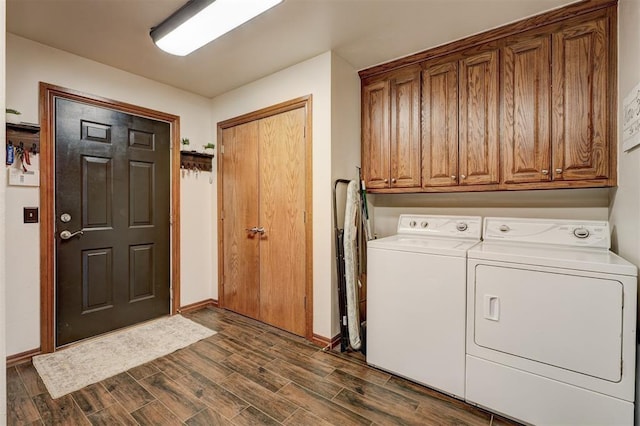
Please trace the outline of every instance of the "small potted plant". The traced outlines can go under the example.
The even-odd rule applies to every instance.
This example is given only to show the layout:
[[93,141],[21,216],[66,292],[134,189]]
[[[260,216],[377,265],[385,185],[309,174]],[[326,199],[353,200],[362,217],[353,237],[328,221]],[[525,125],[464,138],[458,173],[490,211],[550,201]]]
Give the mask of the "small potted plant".
[[14,109],[8,108],[6,108],[6,121],[7,123],[18,124],[21,122],[20,118],[21,112],[18,111]]
[[212,143],[208,143],[205,145],[203,145],[204,151],[204,153],[213,155],[214,153],[215,145]]
[[181,150],[183,151],[187,151],[189,147],[190,141],[188,138],[182,138],[181,141]]

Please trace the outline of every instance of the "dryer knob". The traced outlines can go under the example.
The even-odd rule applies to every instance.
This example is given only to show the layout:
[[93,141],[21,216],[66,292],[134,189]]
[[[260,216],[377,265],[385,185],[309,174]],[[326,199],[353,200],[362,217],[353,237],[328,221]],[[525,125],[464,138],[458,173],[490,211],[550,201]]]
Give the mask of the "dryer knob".
[[461,231],[466,231],[468,229],[468,225],[467,224],[463,222],[459,222],[458,224],[457,222],[456,228],[457,230],[463,232]]
[[499,229],[502,232],[508,232],[510,229],[508,225],[504,224],[500,226]]
[[412,228],[414,228],[416,225],[417,224],[415,220],[411,220],[413,221],[410,221],[409,226]]
[[422,221],[420,224],[422,228],[427,228],[429,224],[427,221]]
[[575,228],[573,232],[575,237],[582,239],[589,237],[590,233],[588,229],[584,228]]

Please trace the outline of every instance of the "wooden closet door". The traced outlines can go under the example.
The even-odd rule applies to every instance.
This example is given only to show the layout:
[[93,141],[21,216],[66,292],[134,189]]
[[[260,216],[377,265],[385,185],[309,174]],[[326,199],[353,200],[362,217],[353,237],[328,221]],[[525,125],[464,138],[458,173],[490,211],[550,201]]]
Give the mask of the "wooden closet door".
[[293,333],[304,336],[306,331],[305,306],[306,235],[305,228],[305,168],[306,154],[305,131],[306,113],[305,108],[299,108],[274,115],[260,120],[259,129],[260,194],[259,225],[265,229],[260,239],[260,320]]
[[222,130],[222,144],[224,151],[222,158],[223,202],[223,230],[224,251],[223,274],[223,307],[253,318],[258,318],[260,311],[260,284],[259,280],[260,260],[259,246],[260,234],[246,230],[259,225],[258,202],[259,198],[258,185],[258,156],[259,126],[257,120]]

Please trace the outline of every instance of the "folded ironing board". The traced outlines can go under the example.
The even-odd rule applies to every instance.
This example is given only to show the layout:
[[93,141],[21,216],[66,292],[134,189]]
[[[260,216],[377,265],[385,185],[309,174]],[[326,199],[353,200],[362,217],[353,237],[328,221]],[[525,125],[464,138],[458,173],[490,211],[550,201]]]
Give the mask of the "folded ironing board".
[[358,182],[353,180],[348,183],[344,228],[344,252],[346,291],[347,322],[350,346],[355,350],[359,350],[361,346],[359,309],[358,298],[358,284],[357,261],[358,256],[357,247],[357,231],[360,218],[358,217],[360,203],[359,188]]

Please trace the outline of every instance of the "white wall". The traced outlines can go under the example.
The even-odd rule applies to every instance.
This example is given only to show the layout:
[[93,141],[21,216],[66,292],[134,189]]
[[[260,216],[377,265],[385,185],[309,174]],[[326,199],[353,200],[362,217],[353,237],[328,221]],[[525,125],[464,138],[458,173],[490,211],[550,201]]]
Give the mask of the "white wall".
[[[210,103],[209,99],[180,90],[7,33],[6,38],[6,105],[23,113],[21,119],[26,122],[38,123],[38,94],[40,81],[180,116],[181,135],[189,138],[196,147],[211,141]],[[11,355],[38,348],[40,344],[39,329],[39,226],[22,224],[22,207],[40,205],[38,188],[6,187],[6,235],[7,245],[6,296],[11,302],[7,307],[7,354]],[[202,237],[204,231],[210,233],[211,204],[206,196],[194,197],[192,192],[203,183],[184,178],[181,187],[186,199],[181,204],[181,249],[182,293],[181,306],[211,298],[211,272],[207,264],[212,259],[211,241]],[[25,268],[24,259],[34,259]]]
[[[5,297],[6,279],[5,273],[7,264],[5,253],[5,246],[6,242],[5,235],[6,222],[5,217],[5,198],[6,180],[7,176],[4,172],[0,174],[0,359],[5,359],[6,349],[6,334],[5,330],[6,322],[6,301]],[[0,368],[0,425],[6,424],[6,368]],[[0,46],[3,46],[5,42],[5,29],[6,23],[5,19],[6,7],[6,2],[0,3]],[[0,81],[5,82],[5,49],[0,49]],[[0,111],[5,108],[5,94],[6,90],[5,83],[3,83],[0,90]],[[0,144],[4,148],[6,141],[6,133],[1,131]],[[5,125],[4,115],[0,119],[0,124],[4,129]]]
[[[361,109],[360,96],[360,79],[353,67],[337,54],[332,53],[331,85],[331,186],[338,179],[358,179],[358,172],[356,166],[360,166],[360,113]],[[333,337],[339,333],[339,325],[336,262],[335,264],[335,244],[332,244],[331,260],[332,300],[332,317],[331,334],[325,337]],[[338,205],[344,212],[344,204],[340,202],[346,197],[338,190]],[[338,215],[338,221],[343,221],[343,215]],[[343,229],[343,224],[339,222],[339,227]],[[332,226],[335,226],[332,215]],[[332,229],[332,239],[334,234]]]
[[399,215],[404,213],[421,214],[490,216],[495,217],[520,217],[566,219],[608,220],[609,189],[601,188],[599,189],[515,191],[466,193],[445,193],[390,195],[377,195],[370,197],[374,206],[374,232],[378,238],[395,234]]
[[[623,257],[635,264],[640,266],[640,148],[636,148],[627,153],[622,150],[622,140],[619,136],[618,177],[618,187],[613,193],[611,204],[610,219],[613,230],[614,250]],[[619,128],[618,135],[622,135],[622,101],[629,91],[640,82],[640,25],[640,0],[620,0],[618,4],[618,20],[619,24],[618,33],[618,124]],[[640,420],[640,403],[639,392],[636,390],[636,425]],[[640,348],[639,346],[637,356],[640,363]],[[637,378],[640,373],[637,362]],[[636,379],[638,387],[640,379]]]
[[[332,242],[331,217],[331,51],[318,56],[214,98],[211,103],[212,107],[211,123],[214,130],[219,122],[305,95],[312,94],[312,149],[313,237],[313,332],[321,336],[331,337],[332,310],[331,249]],[[214,242],[218,239],[216,226],[212,233]],[[213,212],[217,212],[216,205]],[[218,276],[215,270],[214,277]]]
[[[613,193],[610,218],[614,231],[617,252],[638,266],[640,262],[640,147],[627,152],[622,151],[622,141],[619,137],[618,170],[618,187]],[[618,58],[618,102],[618,126],[622,126],[622,100],[631,89],[640,82],[640,26],[640,1],[634,0],[620,0],[618,16],[619,28],[618,43],[619,47]],[[623,134],[620,129],[619,135]]]

